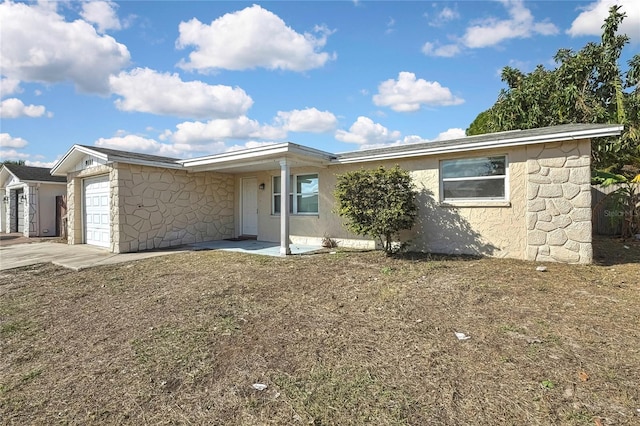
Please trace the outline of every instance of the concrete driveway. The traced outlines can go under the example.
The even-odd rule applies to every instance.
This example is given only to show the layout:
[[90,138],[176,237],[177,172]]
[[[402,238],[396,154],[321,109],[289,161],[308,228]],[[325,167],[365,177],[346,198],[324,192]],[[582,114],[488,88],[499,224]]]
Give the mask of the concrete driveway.
[[41,263],[51,262],[57,265],[75,270],[79,270],[94,266],[121,263],[180,252],[184,250],[167,250],[117,254],[111,253],[106,249],[88,245],[69,245],[57,242],[34,242],[28,243],[4,245],[0,246],[0,270],[6,270]]
[[[54,240],[31,239],[22,237],[22,239],[0,239],[0,270],[6,270],[35,264],[52,262],[57,265],[78,271],[89,267],[121,263],[153,257],[189,251],[212,250],[218,250],[239,252],[257,255],[279,256],[279,244],[254,240],[238,241],[219,241],[196,243],[184,246],[159,250],[117,254],[112,253],[105,249],[89,245],[70,245]],[[292,255],[297,255],[315,252],[323,248],[318,246],[308,246],[292,244],[290,247]]]

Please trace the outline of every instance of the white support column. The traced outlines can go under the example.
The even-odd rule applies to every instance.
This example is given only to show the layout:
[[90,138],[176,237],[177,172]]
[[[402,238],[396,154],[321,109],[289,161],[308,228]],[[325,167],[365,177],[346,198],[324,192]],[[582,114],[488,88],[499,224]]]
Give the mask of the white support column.
[[280,235],[280,255],[287,255],[291,254],[289,243],[290,200],[289,195],[291,191],[290,184],[290,170],[289,165],[286,160],[280,160],[281,174],[281,187],[280,191],[281,197],[280,220],[281,218]]

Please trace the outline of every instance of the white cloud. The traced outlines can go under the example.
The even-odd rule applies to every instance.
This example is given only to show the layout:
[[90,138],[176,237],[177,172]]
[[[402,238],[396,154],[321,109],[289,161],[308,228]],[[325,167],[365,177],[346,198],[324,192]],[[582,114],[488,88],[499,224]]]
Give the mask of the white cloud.
[[29,158],[30,155],[26,153],[19,152],[14,149],[9,149],[11,150],[0,150],[0,158],[2,158],[5,160],[23,160]]
[[385,30],[385,34],[390,34],[394,32],[395,31],[395,27],[394,29],[396,23],[395,19],[393,17],[389,17],[389,20],[388,20],[386,25],[387,29]]
[[205,122],[196,121],[194,122],[184,122],[177,125],[177,130],[169,136],[175,143],[182,144],[189,144],[216,141],[231,139],[258,139],[277,140],[285,138],[287,134],[286,130],[281,128],[267,125],[261,125],[257,121],[244,116],[231,119],[216,119]]
[[441,11],[439,11],[433,19],[429,23],[430,26],[436,27],[440,27],[452,21],[461,18],[457,10],[452,9],[448,7],[444,7]]
[[501,20],[494,18],[489,18],[484,20],[476,25],[468,27],[463,38],[464,45],[470,48],[481,48],[495,45],[505,40],[516,38],[528,38],[535,34],[546,35],[553,35],[558,33],[557,27],[553,24],[549,22],[536,22],[530,10],[525,7],[523,0],[502,0],[503,5],[507,8],[510,18]]
[[464,100],[453,95],[449,89],[441,86],[439,82],[430,82],[423,79],[416,79],[415,73],[407,72],[400,72],[398,76],[398,80],[390,79],[383,82],[378,86],[378,94],[373,96],[373,101],[376,106],[389,106],[393,111],[404,112],[418,111],[422,105],[438,106],[457,105],[463,103]]
[[187,22],[181,22],[179,26],[180,35],[176,43],[178,48],[195,47],[194,51],[190,53],[188,61],[182,60],[179,66],[185,69],[203,72],[219,69],[240,70],[261,67],[269,69],[278,69],[300,71],[321,67],[335,56],[321,51],[331,33],[326,27],[317,26],[313,29],[317,36],[310,33],[301,34],[288,27],[284,21],[276,15],[257,4],[239,11],[226,14],[207,25],[194,18]]
[[328,111],[320,111],[315,108],[308,108],[303,110],[294,110],[286,112],[282,111],[278,111],[276,120],[286,131],[299,132],[305,132],[320,133],[332,131],[336,127],[337,119],[334,114]]
[[4,77],[0,79],[0,98],[17,93],[19,93],[22,91],[20,87],[20,80],[5,78]]
[[2,65],[2,74],[11,79],[33,82],[56,83],[71,80],[80,92],[108,94],[108,77],[128,65],[131,56],[127,47],[109,36],[97,34],[93,26],[82,20],[67,22],[50,7],[20,3],[4,2],[0,4],[2,20],[0,28],[0,61]]
[[124,136],[117,136],[109,138],[100,138],[95,142],[95,146],[106,148],[116,149],[137,152],[146,153],[163,156],[178,158],[183,153],[171,144],[164,144],[151,139],[146,138],[136,135],[126,135]]
[[451,128],[441,133],[433,140],[436,141],[455,139],[462,138],[466,136],[465,130],[460,128]]
[[455,139],[466,137],[465,130],[460,128],[451,128],[438,134],[437,138],[431,139],[425,139],[420,136],[416,135],[409,135],[404,137],[401,144],[403,145],[420,143],[424,143],[440,141]]
[[456,55],[461,52],[461,47],[457,44],[451,44],[441,45],[438,43],[426,42],[422,48],[422,52],[426,55],[430,56],[445,57],[452,57]]
[[352,125],[349,129],[349,131],[341,130],[337,130],[335,134],[336,139],[343,142],[354,143],[361,145],[384,144],[388,144],[397,140],[402,134],[398,131],[390,131],[385,127],[378,123],[374,123],[369,117],[360,116]]
[[[553,23],[546,21],[536,21],[530,10],[524,6],[523,0],[500,0],[510,16],[507,20],[490,17],[476,22],[468,27],[462,37],[449,37],[455,42],[442,45],[439,41],[427,42],[422,46],[422,52],[429,56],[452,57],[462,52],[464,48],[483,48],[493,46],[510,39],[519,38],[527,38],[537,35],[547,36],[556,34],[560,31]],[[438,26],[447,20],[456,19],[460,16],[452,9],[445,8],[433,22]]]
[[10,118],[29,117],[34,118],[43,116],[46,112],[46,108],[41,105],[25,105],[20,99],[14,98],[11,98],[0,101],[0,118]]
[[55,161],[48,162],[27,160],[25,161],[25,165],[35,167],[41,167],[52,168],[56,164],[59,159],[58,157]]
[[83,3],[81,15],[85,20],[96,25],[99,31],[103,33],[108,30],[120,30],[122,25],[117,15],[116,10],[119,6],[113,2],[109,1],[91,1]]
[[126,111],[133,111],[190,118],[231,118],[243,115],[253,105],[253,100],[242,88],[219,85],[209,85],[200,81],[183,82],[177,74],[162,73],[146,68],[137,68],[129,72],[122,72],[117,76],[110,76],[110,83],[112,92],[124,98],[115,101],[117,108]]
[[598,36],[602,34],[602,26],[609,13],[610,6],[618,5],[622,6],[621,11],[627,15],[624,19],[619,29],[619,33],[628,35],[634,43],[640,42],[640,6],[637,0],[598,0],[584,7],[583,10],[573,22],[570,28],[565,32],[573,37],[589,35],[594,35]]
[[19,137],[13,137],[8,133],[0,133],[0,147],[5,148],[23,148],[28,145],[27,141]]
[[225,147],[224,151],[227,152],[237,151],[247,149],[256,148],[264,146],[272,145],[275,143],[273,142],[263,142],[253,141],[249,141],[244,144],[240,145],[237,144],[226,148]]

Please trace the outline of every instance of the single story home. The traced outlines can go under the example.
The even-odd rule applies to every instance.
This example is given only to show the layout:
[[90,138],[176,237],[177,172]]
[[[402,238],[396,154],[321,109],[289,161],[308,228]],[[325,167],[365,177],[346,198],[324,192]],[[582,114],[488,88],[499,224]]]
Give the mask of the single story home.
[[0,232],[9,233],[21,233],[27,237],[39,237],[56,236],[56,210],[57,206],[56,197],[66,195],[67,188],[65,176],[52,176],[48,168],[11,164],[4,164],[0,170],[0,191],[2,195],[2,202],[0,206]]
[[419,194],[419,215],[416,226],[404,236],[410,241],[410,250],[454,254],[472,254],[545,261],[588,263],[592,261],[590,162],[592,139],[621,134],[622,125],[571,124],[536,129],[496,133],[450,140],[397,146],[335,154],[291,143],[283,143],[183,160],[80,145],[74,145],[52,169],[53,176],[66,177],[68,197],[68,240],[70,244],[93,244],[106,247],[113,252],[128,252],[248,236],[264,241],[279,242],[281,255],[290,254],[290,243],[319,244],[325,236],[347,247],[374,248],[375,242],[348,232],[334,209],[333,191],[339,174],[355,169],[397,165],[410,171]]

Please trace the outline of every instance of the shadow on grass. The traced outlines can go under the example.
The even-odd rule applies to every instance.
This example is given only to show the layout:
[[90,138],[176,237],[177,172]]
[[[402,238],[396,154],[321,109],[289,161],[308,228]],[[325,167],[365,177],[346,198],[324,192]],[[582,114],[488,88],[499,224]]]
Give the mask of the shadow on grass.
[[638,264],[640,268],[640,241],[630,239],[625,241],[618,237],[603,236],[599,235],[593,235],[593,263],[597,265],[606,266],[625,264]]

